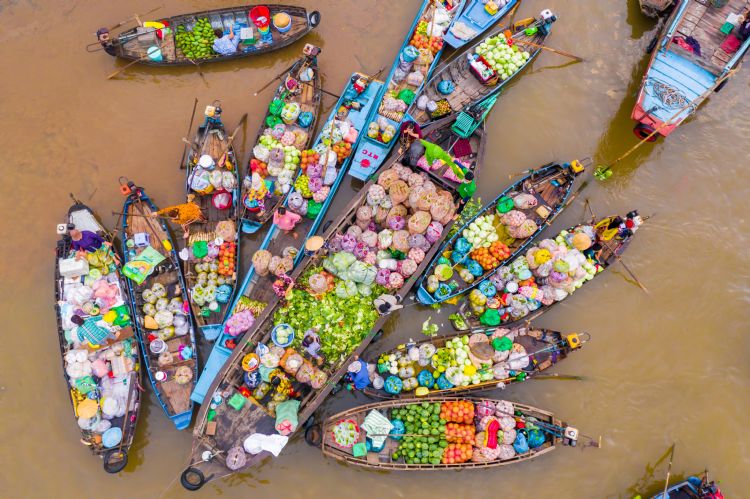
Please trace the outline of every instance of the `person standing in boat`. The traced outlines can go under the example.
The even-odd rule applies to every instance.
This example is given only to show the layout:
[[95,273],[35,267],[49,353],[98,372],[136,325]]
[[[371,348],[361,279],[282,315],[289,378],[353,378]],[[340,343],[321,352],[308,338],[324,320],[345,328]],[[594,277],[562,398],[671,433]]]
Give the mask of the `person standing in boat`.
[[218,55],[231,55],[236,53],[240,40],[238,36],[235,35],[231,26],[230,25],[229,32],[226,36],[221,28],[217,28],[213,31],[216,37],[214,41],[212,48]]

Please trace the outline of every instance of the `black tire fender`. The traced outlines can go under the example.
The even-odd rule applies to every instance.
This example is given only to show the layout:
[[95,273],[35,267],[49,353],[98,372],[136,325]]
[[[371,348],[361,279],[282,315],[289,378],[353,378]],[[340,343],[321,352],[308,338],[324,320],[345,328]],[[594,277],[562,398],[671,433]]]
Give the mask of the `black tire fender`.
[[128,463],[128,455],[125,450],[113,449],[109,449],[103,456],[103,465],[104,469],[107,473],[114,474],[118,473],[126,467]]
[[650,135],[652,136],[646,140],[648,142],[655,142],[657,139],[657,134],[651,135],[655,130],[651,127],[647,125],[642,123],[638,123],[633,129],[635,136],[641,140],[643,140]]
[[191,466],[185,469],[180,476],[180,482],[182,486],[186,489],[190,491],[196,491],[200,489],[206,482],[205,477],[201,470]]
[[323,435],[321,425],[319,424],[314,424],[306,428],[304,436],[305,442],[309,445],[313,447],[320,447],[322,444]]
[[310,25],[312,28],[316,28],[319,24],[321,20],[321,16],[319,12],[320,11],[314,11],[309,14],[308,18]]

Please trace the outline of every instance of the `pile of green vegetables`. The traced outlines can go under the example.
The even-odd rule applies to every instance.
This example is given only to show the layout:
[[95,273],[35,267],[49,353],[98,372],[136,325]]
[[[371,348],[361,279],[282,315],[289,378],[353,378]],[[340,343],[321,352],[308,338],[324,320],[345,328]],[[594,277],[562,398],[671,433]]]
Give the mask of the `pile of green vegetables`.
[[394,462],[403,457],[405,464],[426,464],[437,465],[441,463],[445,448],[449,445],[445,437],[446,421],[440,419],[441,403],[433,403],[423,402],[419,404],[412,404],[391,410],[391,418],[400,420],[404,423],[406,436],[402,437],[398,447],[391,457]]
[[[378,314],[373,305],[373,298],[359,295],[343,299],[331,291],[318,300],[305,290],[294,288],[285,305],[277,310],[274,316],[274,324],[287,323],[297,332],[292,346],[298,348],[306,330],[318,326],[322,352],[330,366],[346,359],[364,339],[377,321]],[[307,270],[298,281],[305,283],[311,274],[321,272],[321,266]],[[384,288],[375,285],[372,293],[376,296],[384,292]]]
[[456,234],[465,224],[483,209],[482,201],[480,197],[476,198],[473,198],[468,201],[461,212],[458,218],[452,226],[447,237],[449,238]]
[[215,38],[214,30],[207,18],[201,18],[196,23],[192,31],[188,31],[183,24],[177,27],[175,37],[176,45],[182,52],[184,56],[190,59],[208,58],[215,55],[212,48]]

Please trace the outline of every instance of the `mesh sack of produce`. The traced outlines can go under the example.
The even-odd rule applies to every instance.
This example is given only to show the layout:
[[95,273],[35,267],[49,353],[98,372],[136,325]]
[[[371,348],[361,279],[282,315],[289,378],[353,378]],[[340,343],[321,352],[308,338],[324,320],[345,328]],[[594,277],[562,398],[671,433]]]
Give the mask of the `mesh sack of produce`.
[[538,229],[538,225],[534,221],[530,219],[526,219],[517,227],[508,227],[508,234],[517,239],[524,239],[529,237],[535,233]]
[[377,183],[383,187],[384,189],[389,190],[392,184],[400,179],[398,171],[394,168],[390,168],[380,174],[378,178]]
[[411,190],[407,183],[400,179],[398,179],[391,183],[388,189],[389,195],[393,204],[393,205],[400,204],[409,199],[409,195]]
[[260,275],[263,276],[267,275],[269,271],[269,266],[272,255],[269,251],[265,250],[259,250],[255,252],[252,258],[252,263],[256,272]]
[[360,283],[370,285],[374,283],[376,278],[377,270],[374,266],[368,264],[361,261],[354,261],[348,270],[348,276],[350,280],[356,283]]
[[409,232],[405,230],[396,230],[393,234],[393,241],[391,247],[396,250],[406,253],[410,249],[409,244]]
[[517,210],[512,210],[500,216],[501,223],[509,227],[516,227],[520,225],[523,221],[527,219],[526,215],[522,212]]
[[390,227],[393,218],[399,217],[405,220],[408,215],[408,209],[402,204],[394,204],[388,211],[385,220],[386,225]]
[[535,196],[531,194],[521,193],[513,198],[514,206],[518,209],[529,209],[537,206],[538,202]]
[[408,219],[408,229],[411,234],[423,234],[426,230],[429,224],[432,220],[430,213],[428,211],[418,210]]

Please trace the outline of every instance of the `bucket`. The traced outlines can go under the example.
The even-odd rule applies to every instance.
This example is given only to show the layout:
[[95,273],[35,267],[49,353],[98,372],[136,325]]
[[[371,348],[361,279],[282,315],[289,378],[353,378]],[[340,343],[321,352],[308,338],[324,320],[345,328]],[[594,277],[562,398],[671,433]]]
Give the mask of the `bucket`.
[[280,33],[285,33],[291,30],[292,25],[292,21],[291,16],[285,12],[281,12],[273,15],[273,25],[276,30]]
[[416,60],[420,55],[419,50],[409,44],[408,46],[404,48],[401,55],[403,60],[406,62],[412,62]]
[[158,355],[162,353],[168,349],[167,344],[163,340],[159,339],[155,339],[150,343],[149,348],[154,355]]
[[252,21],[258,29],[261,34],[267,34],[270,30],[269,26],[270,22],[270,10],[265,6],[255,6],[249,11],[249,16]]
[[155,45],[148,48],[147,51],[148,56],[149,60],[157,62],[159,62],[163,60],[162,53],[159,47]]

